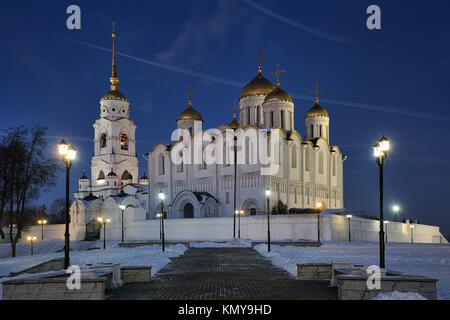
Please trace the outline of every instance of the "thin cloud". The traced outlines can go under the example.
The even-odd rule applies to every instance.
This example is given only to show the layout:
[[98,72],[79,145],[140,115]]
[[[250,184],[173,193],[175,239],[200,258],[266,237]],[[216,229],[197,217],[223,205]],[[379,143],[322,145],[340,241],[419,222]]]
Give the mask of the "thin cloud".
[[269,16],[289,25],[298,29],[328,40],[339,43],[347,43],[355,41],[353,38],[332,34],[297,22],[286,17],[278,14],[250,0],[243,0],[243,1],[256,9],[261,12]]
[[[405,109],[386,106],[367,104],[321,97],[321,101],[339,106],[342,106],[375,111],[400,114],[413,117],[437,120],[448,122],[450,122],[450,117],[446,115],[440,115],[428,113],[412,111]],[[116,52],[116,55],[122,56],[145,64],[198,78],[209,81],[239,88],[243,87],[245,83],[240,82],[212,75],[188,69],[149,60],[118,52]],[[69,40],[79,44],[107,52],[111,52],[111,49],[106,48],[85,42],[69,39]],[[302,94],[291,93],[292,98],[308,101],[312,101],[311,96]]]

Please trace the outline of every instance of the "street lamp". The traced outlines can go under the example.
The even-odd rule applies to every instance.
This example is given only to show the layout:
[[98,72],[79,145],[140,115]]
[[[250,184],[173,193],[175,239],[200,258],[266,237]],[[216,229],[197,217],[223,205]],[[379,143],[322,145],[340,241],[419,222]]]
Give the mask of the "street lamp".
[[349,214],[345,216],[348,218],[348,238],[349,240],[347,241],[351,242],[351,220],[352,216],[353,215]]
[[65,228],[65,232],[64,237],[65,235],[64,258],[64,268],[67,269],[70,264],[70,260],[69,253],[70,251],[69,246],[70,242],[69,223],[70,218],[69,211],[69,190],[70,170],[72,163],[76,158],[77,150],[63,139],[57,144],[59,154],[62,158],[66,171],[66,193]]
[[45,219],[40,219],[36,222],[41,225],[41,240],[44,240],[44,224],[47,224],[47,220]]
[[160,232],[161,230],[162,249],[163,253],[165,251],[165,247],[164,230],[164,203],[165,195],[161,190],[158,195],[161,201],[161,221],[160,228],[161,226]]
[[268,248],[269,253],[270,251],[270,199],[271,191],[268,187],[265,191],[265,195],[267,200],[267,230]]
[[101,224],[103,224],[104,237],[103,245],[103,249],[106,249],[106,223],[110,223],[111,221],[110,219],[106,219],[102,217],[97,217],[97,222]]
[[28,240],[31,244],[31,255],[33,255],[33,244],[35,240],[36,242],[37,238],[36,236],[28,236],[27,238],[27,242]]
[[[235,134],[236,129],[234,129],[234,141],[233,147],[234,167],[234,188],[233,192],[234,192],[233,206],[233,210],[236,211],[236,203],[237,175],[237,152],[238,148],[237,143],[237,139],[236,132]],[[233,215],[233,238],[235,238],[236,220],[236,215]]]
[[320,241],[320,213],[323,205],[322,202],[317,202],[316,205],[316,209],[320,211],[317,212],[317,237],[319,243]]
[[398,212],[400,211],[400,207],[398,205],[395,205],[392,207],[393,213],[394,211],[395,221],[397,221]]
[[385,239],[386,244],[388,241],[388,227],[389,221],[384,221],[385,225],[386,225],[385,228],[386,232],[384,233],[386,234]]
[[414,226],[412,225],[410,226],[411,236],[411,243],[414,243]]
[[121,229],[122,243],[124,243],[124,211],[129,207],[133,207],[132,205],[128,205],[126,206],[121,204],[119,207],[121,210]]
[[385,257],[384,234],[383,209],[383,168],[387,154],[390,148],[390,142],[387,138],[383,136],[373,147],[373,153],[377,163],[379,167],[380,183],[380,229],[379,233],[380,251],[380,268],[385,268]]

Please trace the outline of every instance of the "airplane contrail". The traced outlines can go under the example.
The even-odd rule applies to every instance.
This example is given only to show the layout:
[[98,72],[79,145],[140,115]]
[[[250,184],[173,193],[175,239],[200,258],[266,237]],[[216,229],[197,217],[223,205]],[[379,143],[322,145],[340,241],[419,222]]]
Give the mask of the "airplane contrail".
[[[450,116],[444,115],[440,115],[428,113],[412,111],[406,109],[387,106],[376,105],[339,100],[322,97],[321,101],[339,106],[349,107],[369,110],[399,114],[415,117],[450,122]],[[234,87],[241,88],[245,85],[245,83],[224,78],[184,68],[161,63],[137,57],[116,51],[116,55],[122,56],[135,61],[160,68],[206,80]],[[79,44],[107,52],[111,53],[113,50],[86,42],[69,39],[69,40]],[[308,95],[295,93],[290,93],[292,98],[308,101],[313,101],[312,97]]]
[[263,13],[280,21],[298,29],[328,40],[339,43],[347,43],[355,41],[353,38],[337,35],[331,34],[327,32],[305,25],[278,14],[250,0],[242,0],[246,3]]

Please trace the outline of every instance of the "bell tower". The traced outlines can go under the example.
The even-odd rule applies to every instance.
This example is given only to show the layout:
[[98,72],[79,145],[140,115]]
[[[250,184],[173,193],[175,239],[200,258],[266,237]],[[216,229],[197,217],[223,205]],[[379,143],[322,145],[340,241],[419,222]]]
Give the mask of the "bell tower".
[[100,117],[93,125],[95,133],[94,140],[94,153],[91,164],[91,177],[93,194],[97,196],[102,195],[105,197],[109,195],[119,193],[121,188],[130,182],[134,183],[138,183],[138,161],[135,148],[135,134],[136,126],[133,121],[129,119],[129,108],[130,102],[119,89],[119,79],[117,71],[116,56],[116,39],[115,24],[113,21],[113,32],[112,73],[110,79],[111,86],[109,91],[100,99]]

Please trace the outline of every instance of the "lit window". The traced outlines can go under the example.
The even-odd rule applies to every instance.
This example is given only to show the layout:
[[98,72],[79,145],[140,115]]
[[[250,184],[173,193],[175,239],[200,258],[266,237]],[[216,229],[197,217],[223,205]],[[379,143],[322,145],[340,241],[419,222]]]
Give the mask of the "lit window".
[[128,150],[128,139],[126,134],[122,133],[120,136],[120,142],[122,151],[123,150]]

